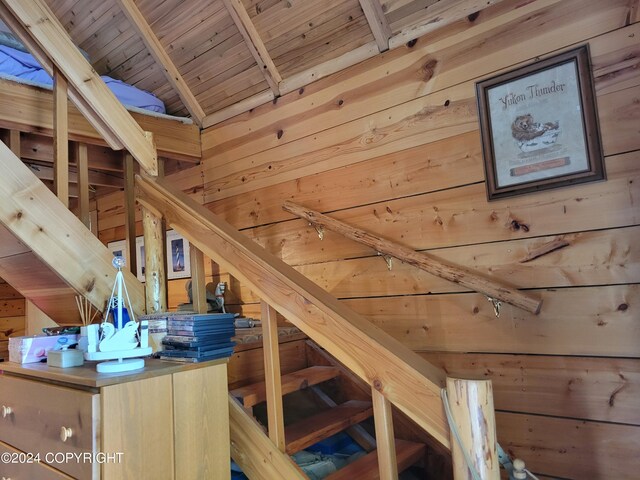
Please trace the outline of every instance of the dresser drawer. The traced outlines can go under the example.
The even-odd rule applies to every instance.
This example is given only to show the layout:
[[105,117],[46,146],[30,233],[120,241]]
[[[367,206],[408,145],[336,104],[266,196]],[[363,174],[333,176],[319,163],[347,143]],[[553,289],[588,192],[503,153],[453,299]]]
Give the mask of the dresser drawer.
[[[1,477],[10,480],[71,480],[74,478],[41,463],[26,463],[23,459],[25,458],[23,453],[1,442],[0,443],[0,453],[4,461],[0,461],[0,471]],[[10,457],[5,458],[6,454]],[[18,462],[22,459],[22,463]],[[34,458],[30,457],[31,461]]]
[[40,454],[42,460],[55,457],[54,467],[76,478],[97,478],[99,466],[86,461],[60,461],[64,454],[71,453],[78,455],[99,452],[99,395],[93,393],[0,374],[0,440],[24,452]]

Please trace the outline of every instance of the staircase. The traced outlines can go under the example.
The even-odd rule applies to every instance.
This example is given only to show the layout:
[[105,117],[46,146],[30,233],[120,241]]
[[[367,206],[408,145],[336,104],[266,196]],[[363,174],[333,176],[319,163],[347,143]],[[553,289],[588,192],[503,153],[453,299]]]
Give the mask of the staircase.
[[[345,382],[350,380],[346,378],[340,378],[345,370],[332,361],[333,365],[315,365],[281,376],[282,394],[285,395],[304,390],[315,394],[319,402],[332,407],[291,423],[285,427],[286,453],[292,455],[321,441],[371,418],[373,414],[372,402],[353,398],[336,405],[322,390],[323,385],[332,380]],[[330,480],[373,479],[380,479],[377,450],[371,447],[371,443],[375,444],[375,439],[371,442],[365,440],[361,445],[368,453],[325,478]],[[401,472],[425,458],[426,444],[396,438],[395,443],[398,472]],[[266,382],[258,382],[231,390],[230,394],[249,412],[257,405],[267,400]],[[359,440],[361,436],[354,436],[354,440]],[[363,435],[368,436],[367,432],[363,430]]]
[[[56,197],[4,143],[0,142],[0,161],[4,171],[0,178],[0,195],[3,200],[0,206],[0,276],[55,321],[61,324],[79,324],[79,315],[75,300],[76,295],[84,295],[98,310],[102,311],[111,292],[116,272],[111,263],[113,257],[109,251]],[[142,284],[126,270],[125,277],[134,311],[140,314],[144,308],[144,292]]]
[[[444,372],[427,362],[366,319],[352,311],[300,273],[271,254],[164,180],[139,175],[136,179],[136,196],[151,224],[161,225],[161,217],[201,252],[213,260],[261,298],[266,383],[234,392],[248,409],[266,399],[269,429],[267,438],[262,428],[233,397],[229,396],[229,416],[232,457],[252,479],[306,479],[288,455],[346,428],[351,428],[374,415],[377,450],[338,472],[331,478],[397,478],[398,471],[410,465],[424,453],[424,444],[395,439],[392,407],[407,417],[445,452],[450,448],[448,424],[440,395],[447,379]],[[0,205],[0,222],[75,291],[87,297],[93,305],[101,309],[113,283],[114,272],[109,251],[47,190],[5,145],[0,143],[0,158],[11,172],[0,177],[0,194],[7,201]],[[157,157],[151,136],[143,132],[110,92],[75,47],[62,26],[42,0],[1,0],[0,14],[51,74],[56,67],[69,82],[69,96],[113,148],[126,148],[149,175],[157,175]],[[282,315],[325,350],[369,388],[371,400],[349,399],[299,422],[284,425],[281,398],[302,388],[315,387],[335,377],[335,368],[311,368],[281,378],[278,349],[276,312]],[[126,280],[135,311],[142,311],[143,286],[127,271]],[[162,277],[161,267],[147,263],[147,271]],[[486,426],[486,416],[482,410],[474,422]],[[474,436],[481,440],[490,437],[484,429]],[[460,463],[464,476],[468,466]],[[497,458],[494,451],[486,457]]]

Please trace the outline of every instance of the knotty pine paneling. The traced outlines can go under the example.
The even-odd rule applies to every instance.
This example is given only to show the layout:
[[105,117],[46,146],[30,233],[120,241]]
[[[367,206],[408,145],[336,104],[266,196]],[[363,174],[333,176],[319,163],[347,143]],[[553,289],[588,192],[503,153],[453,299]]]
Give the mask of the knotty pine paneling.
[[[520,288],[551,288],[640,283],[640,246],[636,240],[640,235],[640,226],[591,231],[553,236],[436,249],[425,252],[445,261],[461,265]],[[301,265],[295,268],[337,298],[382,297],[423,294],[456,293],[469,291],[462,286],[448,281],[393,259],[391,272],[383,259],[376,254],[367,257]],[[257,304],[260,300],[252,291],[227,273],[213,276],[211,282],[227,282],[226,299],[229,304]],[[569,246],[525,263],[520,262],[530,251],[556,239],[563,239],[569,242]]]
[[[243,166],[238,160],[358,119],[371,116],[359,131],[350,128],[348,139],[360,134],[366,142],[366,132],[371,129],[380,130],[395,123],[388,115],[372,115],[395,106],[396,122],[407,122],[401,133],[418,121],[411,118],[425,107],[433,109],[447,101],[455,103],[457,90],[452,90],[450,96],[434,97],[433,101],[421,104],[418,98],[523,62],[623,26],[628,8],[627,1],[603,2],[548,2],[534,1],[514,9],[514,2],[506,2],[485,11],[463,31],[451,37],[446,36],[446,31],[420,41],[411,49],[397,49],[353,68],[344,73],[305,88],[303,95],[294,94],[275,105],[266,105],[207,130],[203,135],[203,154],[207,182],[220,178],[228,172],[206,171],[233,162],[235,171],[242,172]],[[319,144],[318,140],[307,138],[306,145]],[[472,87],[464,97],[474,99]],[[578,4],[584,15],[574,15]],[[280,159],[284,156],[274,151],[273,155]],[[404,102],[404,115],[398,110]]]
[[491,354],[469,354],[434,352],[419,352],[422,357],[445,370],[450,376],[462,378],[476,378],[491,379],[493,386],[495,409],[502,410],[611,422],[640,425],[640,412],[637,406],[637,399],[640,394],[640,360],[613,358],[603,361],[597,358]]
[[496,423],[499,443],[514,458],[523,458],[531,471],[544,473],[550,476],[574,479],[616,479],[635,480],[638,476],[638,462],[636,453],[640,447],[640,437],[637,432],[639,427],[626,425],[500,412],[496,412]]
[[[504,448],[526,460],[529,468],[547,477],[603,479],[636,476],[635,452],[640,441],[638,392],[640,274],[638,265],[640,156],[639,23],[627,25],[632,5],[628,0],[507,1],[418,40],[413,47],[400,47],[204,131],[202,139],[203,163],[190,179],[199,201],[338,297],[406,345],[453,374],[493,378],[495,384],[499,439]],[[486,198],[474,89],[477,80],[585,42],[590,43],[608,180],[488,202]],[[297,202],[419,250],[424,250],[512,283],[544,298],[541,313],[536,317],[504,304],[497,319],[487,299],[395,261],[392,271],[371,250],[327,232],[321,242],[313,228],[279,210],[284,199]],[[230,279],[230,308],[257,315],[258,299],[245,287]],[[571,245],[524,264],[519,261],[530,250],[556,238],[565,238]],[[213,279],[226,276],[217,271]]]
[[[608,180],[528,195],[487,202],[484,184],[480,183],[423,195],[418,195],[331,213],[332,217],[417,250],[509,240],[640,224],[640,211],[636,200],[640,194],[640,150],[609,158],[606,162]],[[371,249],[332,232],[326,232],[323,240],[319,241],[315,229],[302,220],[291,220],[249,230],[245,234],[292,265],[323,262],[371,255]],[[595,215],[600,211],[606,211],[607,215]]]
[[[346,306],[368,318],[373,323],[414,351],[432,351],[541,354],[550,355],[582,355],[635,358],[640,356],[640,326],[637,321],[636,300],[640,292],[640,286],[630,285],[534,290],[530,292],[543,300],[542,313],[536,316],[505,304],[501,306],[500,316],[496,318],[492,305],[484,295],[473,293],[376,297],[342,300]],[[259,319],[259,302],[233,306],[237,311],[252,312],[249,316]]]

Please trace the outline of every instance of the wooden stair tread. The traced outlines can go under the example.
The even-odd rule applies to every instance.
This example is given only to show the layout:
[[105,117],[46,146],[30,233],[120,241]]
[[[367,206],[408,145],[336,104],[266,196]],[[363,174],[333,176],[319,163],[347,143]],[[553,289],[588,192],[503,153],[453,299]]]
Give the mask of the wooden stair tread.
[[[336,377],[339,375],[339,371],[336,367],[320,366],[313,366],[282,376],[281,381],[282,393],[283,395],[318,384]],[[237,398],[242,403],[244,407],[251,407],[266,400],[266,386],[264,381],[232,390],[231,395]]]
[[[379,480],[379,474],[377,450],[373,451],[325,478],[325,480],[351,480],[356,479]],[[419,460],[424,455],[426,447],[424,444],[396,439],[395,442],[398,472],[401,472]]]
[[323,412],[317,414],[295,423],[285,428],[286,453],[292,454],[301,450],[321,440],[329,437],[372,416],[373,410],[371,402],[360,401],[356,400],[350,400],[338,406]]

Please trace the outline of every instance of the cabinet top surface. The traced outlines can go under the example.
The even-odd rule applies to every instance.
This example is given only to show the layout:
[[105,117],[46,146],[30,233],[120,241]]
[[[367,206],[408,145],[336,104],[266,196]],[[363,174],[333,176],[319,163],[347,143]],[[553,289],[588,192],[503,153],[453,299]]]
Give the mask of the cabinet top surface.
[[23,376],[35,379],[55,381],[75,385],[95,388],[176,373],[184,371],[228,363],[228,358],[205,362],[189,364],[146,358],[144,369],[120,373],[97,373],[96,368],[96,362],[86,362],[83,366],[66,368],[51,367],[45,363],[20,364],[12,362],[0,362],[0,371]]

